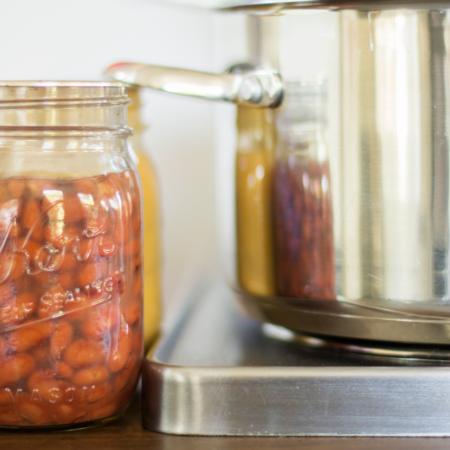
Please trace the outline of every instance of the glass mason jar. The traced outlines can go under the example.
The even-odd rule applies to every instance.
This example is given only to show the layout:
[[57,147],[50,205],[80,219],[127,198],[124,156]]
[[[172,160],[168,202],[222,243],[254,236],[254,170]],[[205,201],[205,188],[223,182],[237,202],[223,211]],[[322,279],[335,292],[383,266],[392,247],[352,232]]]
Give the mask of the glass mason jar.
[[0,82],[0,427],[24,428],[80,427],[109,420],[121,414],[129,403],[136,386],[142,359],[142,317],[141,197],[138,177],[129,156],[126,89],[122,84],[81,82]]

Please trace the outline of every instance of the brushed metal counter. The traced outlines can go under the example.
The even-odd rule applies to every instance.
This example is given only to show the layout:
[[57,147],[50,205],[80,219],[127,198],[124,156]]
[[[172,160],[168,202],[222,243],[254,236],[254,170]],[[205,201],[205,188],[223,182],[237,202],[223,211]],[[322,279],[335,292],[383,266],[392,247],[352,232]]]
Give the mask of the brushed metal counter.
[[409,361],[401,365],[396,359],[356,356],[336,350],[315,350],[302,347],[297,344],[267,337],[260,324],[244,317],[237,312],[233,298],[233,293],[224,287],[215,286],[194,295],[168,334],[160,341],[151,359],[147,360],[144,368],[143,389],[144,426],[150,430],[173,434],[194,435],[277,436],[337,435],[350,436],[450,436],[450,367],[444,362]]

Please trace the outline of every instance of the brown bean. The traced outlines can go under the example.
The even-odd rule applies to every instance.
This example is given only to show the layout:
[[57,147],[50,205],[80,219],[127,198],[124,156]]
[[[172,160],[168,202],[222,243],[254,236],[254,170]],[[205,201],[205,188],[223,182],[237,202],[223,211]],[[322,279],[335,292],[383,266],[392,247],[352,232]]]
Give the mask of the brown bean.
[[33,370],[35,366],[35,362],[32,356],[25,354],[19,354],[3,359],[1,363],[0,378],[0,387],[2,387],[17,383],[22,379],[28,376]]
[[59,377],[67,379],[71,378],[73,375],[74,371],[71,366],[66,363],[62,361],[59,361],[55,363],[55,369]]
[[10,349],[8,344],[6,340],[2,337],[0,337],[0,363],[1,365],[1,360],[8,355]]
[[96,402],[102,399],[106,399],[109,395],[110,399],[112,396],[111,386],[109,382],[97,384],[91,384],[87,390],[85,398],[88,403]]
[[40,217],[40,208],[38,203],[35,199],[30,199],[25,202],[22,209],[20,218],[20,222],[22,226],[28,230],[34,227],[37,221]]
[[110,302],[98,305],[87,310],[83,318],[81,329],[85,337],[93,339],[101,339],[110,332],[111,329],[119,323],[119,317],[116,306]]
[[27,382],[28,389],[32,392],[34,398],[38,398],[52,404],[63,402],[64,396],[64,390],[66,386],[65,383],[60,380],[55,379],[56,375],[56,372],[51,370],[45,370],[41,369],[32,373]]
[[86,411],[78,406],[73,405],[65,403],[61,403],[52,405],[51,410],[53,421],[53,423],[62,424],[69,424],[74,423],[81,420],[86,413]]
[[0,306],[8,302],[12,299],[17,295],[17,286],[15,283],[11,282],[7,282],[3,284],[0,284]]
[[80,286],[84,286],[89,285],[100,279],[101,279],[105,276],[107,267],[106,261],[102,260],[99,261],[85,264],[80,271],[78,278]]
[[66,252],[63,258],[62,264],[60,265],[59,270],[64,271],[70,271],[76,269],[78,265],[78,262],[74,254],[70,252]]
[[141,298],[143,293],[143,285],[142,278],[141,276],[137,276],[135,280],[133,286],[133,296],[136,298]]
[[54,325],[54,329],[50,341],[50,352],[51,356],[55,359],[59,359],[61,356],[64,350],[68,347],[72,340],[73,336],[73,327],[68,321],[64,320],[60,320]]
[[111,183],[112,178],[108,176],[98,182],[97,187],[98,197],[103,199],[107,201],[112,198],[114,198],[117,194],[118,189],[120,189],[121,184],[120,182],[116,183],[115,180]]
[[27,236],[31,237],[37,241],[41,240],[43,236],[43,230],[41,213],[39,204],[36,200],[30,199],[24,203],[23,209],[20,218],[20,223],[23,228],[27,231]]
[[7,337],[8,345],[17,352],[24,352],[36,346],[44,340],[49,337],[52,332],[52,324],[47,322],[28,324],[23,327],[9,333]]
[[34,240],[28,237],[24,237],[19,239],[19,243],[18,248],[22,250],[22,251],[26,256],[28,263],[32,269],[36,269],[37,265],[37,256],[41,248],[41,243]]
[[26,255],[19,253],[3,252],[5,253],[0,254],[0,285],[7,281],[14,281],[21,277],[25,273],[27,261],[26,259]]
[[130,326],[138,322],[141,317],[142,307],[140,302],[136,300],[132,299],[127,301],[122,301],[120,306],[123,315],[126,321]]
[[17,403],[16,407],[18,414],[23,420],[32,425],[43,425],[50,422],[50,418],[46,410],[42,405],[35,401],[31,400],[31,398],[21,398]]
[[[0,185],[0,209],[1,211],[2,204],[6,202],[11,199],[11,195],[8,191],[6,186],[1,184]],[[18,197],[20,197],[19,195]]]
[[141,327],[138,327],[133,329],[131,336],[132,341],[131,350],[132,353],[137,356],[141,356],[143,353],[143,331]]
[[102,400],[106,400],[114,395],[112,392],[111,385],[108,381],[103,383],[86,385],[74,386],[74,397],[73,399],[77,404],[84,405]]
[[134,389],[138,374],[140,370],[140,358],[134,356],[129,359],[127,364],[115,377],[113,383],[113,387],[115,392],[120,392],[129,386],[132,389]]
[[2,407],[7,406],[12,407],[14,403],[14,395],[12,391],[9,387],[5,387],[0,389],[0,407]]
[[77,385],[88,385],[102,383],[106,381],[109,377],[109,373],[107,369],[103,366],[96,366],[94,367],[90,367],[78,370],[73,376],[72,379],[73,383]]
[[114,292],[119,295],[123,294],[125,290],[125,278],[123,274],[118,271],[114,273],[112,277],[113,289]]
[[85,218],[85,212],[83,208],[82,204],[78,195],[70,194],[64,196],[64,221],[67,223],[73,223],[81,221]]
[[[292,297],[325,300],[335,300],[335,280],[334,267],[327,262],[334,260],[334,254],[331,202],[329,190],[322,190],[323,181],[329,180],[329,168],[327,163],[303,160],[289,157],[288,159],[283,158],[279,161],[274,169],[274,214],[275,259],[277,291],[280,295]],[[309,183],[298,182],[306,177]]]
[[130,239],[125,245],[125,255],[131,258],[136,256],[139,255],[141,250],[140,239]]
[[0,424],[3,426],[17,426],[21,424],[23,420],[22,419],[14,408],[9,407],[5,409],[0,409]]
[[85,339],[79,339],[71,343],[64,353],[64,359],[72,368],[80,368],[92,365],[101,364],[105,359],[105,352],[103,347],[101,344],[94,341],[89,341]]
[[67,291],[67,290],[71,290],[77,287],[78,281],[78,277],[75,271],[71,272],[65,272],[58,277],[58,281],[62,288]]
[[33,283],[36,290],[45,294],[45,290],[49,288],[58,284],[58,280],[59,278],[57,273],[44,272],[40,272],[32,276]]
[[41,344],[34,348],[32,352],[32,355],[35,360],[36,364],[40,366],[47,366],[49,363],[49,358],[50,352],[49,345],[43,345]]
[[110,370],[114,373],[119,371],[123,369],[129,357],[131,350],[132,343],[129,329],[128,325],[123,325],[118,335],[117,341],[113,347],[110,355],[109,362],[109,366]]

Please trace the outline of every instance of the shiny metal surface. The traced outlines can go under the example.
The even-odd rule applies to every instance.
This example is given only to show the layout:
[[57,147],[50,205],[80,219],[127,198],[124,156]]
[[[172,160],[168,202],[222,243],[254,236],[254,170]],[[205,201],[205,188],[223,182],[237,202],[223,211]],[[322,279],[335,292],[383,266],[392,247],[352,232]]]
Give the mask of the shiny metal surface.
[[268,338],[257,323],[244,318],[233,309],[232,292],[218,286],[191,293],[191,302],[145,364],[143,378],[144,426],[151,430],[174,434],[201,435],[268,435],[291,436],[311,435],[390,436],[450,436],[450,368],[444,364],[374,357],[357,357],[338,351],[316,351],[288,342]]
[[121,62],[111,65],[106,69],[105,74],[108,78],[132,84],[159,90],[169,93],[190,96],[209,100],[230,102],[242,105],[249,105],[257,107],[275,107],[279,105],[283,95],[281,78],[279,74],[273,71],[263,70],[253,70],[248,72],[216,74],[147,64]]
[[346,1],[338,0],[172,0],[171,3],[198,7],[210,9],[227,10],[238,10],[277,13],[281,10],[291,8],[330,8],[337,9],[341,8],[370,9],[372,10],[380,8],[397,8],[400,6],[408,6],[413,5],[428,8],[432,7],[437,9],[448,7],[448,1],[444,0],[434,0],[430,1],[418,0],[350,0]]
[[[222,247],[227,249],[224,260],[231,283],[251,304],[262,301],[260,318],[300,331],[350,337],[405,342],[450,344],[450,176],[450,114],[450,9],[410,3],[404,6],[353,9],[347,4],[334,10],[310,11],[294,7],[263,11],[249,10],[242,45],[246,47],[244,59],[252,66],[268,68],[282,77],[283,102],[278,108],[255,110],[239,105],[232,120],[220,120],[221,135],[220,176],[227,191],[218,207],[223,219]],[[166,90],[187,95],[202,95],[187,84]],[[146,76],[138,77],[140,65],[128,81],[145,84]],[[214,99],[226,96],[220,89]],[[286,312],[287,304],[293,313]]]
[[311,335],[296,333],[283,327],[281,327],[268,323],[263,325],[265,334],[271,338],[280,339],[286,342],[294,342],[298,344],[312,349],[348,352],[365,356],[376,356],[383,357],[400,358],[406,362],[408,361],[412,364],[422,361],[441,361],[447,364],[450,362],[450,351],[448,347],[437,347],[406,345],[389,345],[385,343],[376,344],[372,341],[341,339],[334,337]]
[[448,123],[449,49],[446,43],[450,29],[447,11],[411,10],[396,10],[370,13],[345,12],[341,16],[341,100],[343,123],[341,127],[341,169],[334,177],[335,200],[333,207],[341,221],[339,233],[334,226],[336,257],[336,297],[363,303],[373,303],[379,300],[389,300],[393,308],[401,308],[403,302],[445,305],[450,300],[449,283],[449,185],[448,166],[449,160]]
[[[329,303],[306,300],[265,297],[258,298],[250,295],[237,295],[244,310],[255,319],[285,327],[298,333],[309,333],[324,337],[331,336],[378,342],[392,342],[404,344],[413,343],[448,346],[450,335],[450,321],[444,317],[433,317],[408,314],[398,310],[394,311],[366,307],[365,305],[340,302]],[[422,351],[433,356],[430,347],[424,347]],[[401,351],[397,356],[409,357],[408,352]]]
[[[239,197],[252,195],[255,213],[265,204],[271,205],[274,287],[265,291],[253,289],[249,274],[260,277],[252,265],[231,267],[231,272],[237,272],[237,286],[244,295],[255,296],[251,301],[255,306],[259,300],[271,307],[261,318],[301,331],[398,342],[449,343],[450,289],[449,252],[450,248],[449,183],[449,96],[450,26],[448,10],[402,9],[371,11],[346,10],[320,13],[324,28],[300,30],[318,16],[288,9],[278,16],[258,15],[250,17],[248,27],[251,61],[255,65],[269,64],[282,74],[285,94],[283,105],[275,113],[276,140],[271,150],[259,149],[259,162],[244,174],[246,181],[236,181],[237,217],[241,216]],[[272,188],[265,198],[257,197],[255,189],[241,192],[237,189],[251,181],[262,167],[266,176],[260,177],[261,193],[265,184]],[[315,40],[319,55],[315,57],[300,44],[306,35]],[[250,247],[250,230],[244,235],[237,230],[236,248]],[[249,153],[238,148],[237,161],[245,161]],[[262,153],[273,155],[270,164],[263,163]],[[261,243],[253,242],[253,253]],[[238,128],[238,137],[247,131]],[[312,64],[305,68],[307,57]],[[297,61],[290,58],[296,51]]]

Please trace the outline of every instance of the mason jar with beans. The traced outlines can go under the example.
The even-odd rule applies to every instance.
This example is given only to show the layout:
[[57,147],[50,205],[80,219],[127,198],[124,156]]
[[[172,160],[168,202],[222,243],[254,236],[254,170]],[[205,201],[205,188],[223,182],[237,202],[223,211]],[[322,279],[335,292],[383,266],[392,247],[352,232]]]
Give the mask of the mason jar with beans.
[[126,125],[127,94],[124,85],[111,83],[69,82],[11,82],[0,84],[0,427],[27,428],[81,427],[114,419],[125,410],[135,390],[142,358],[142,316],[141,197],[139,183],[134,167],[129,158],[127,137],[130,133]]

